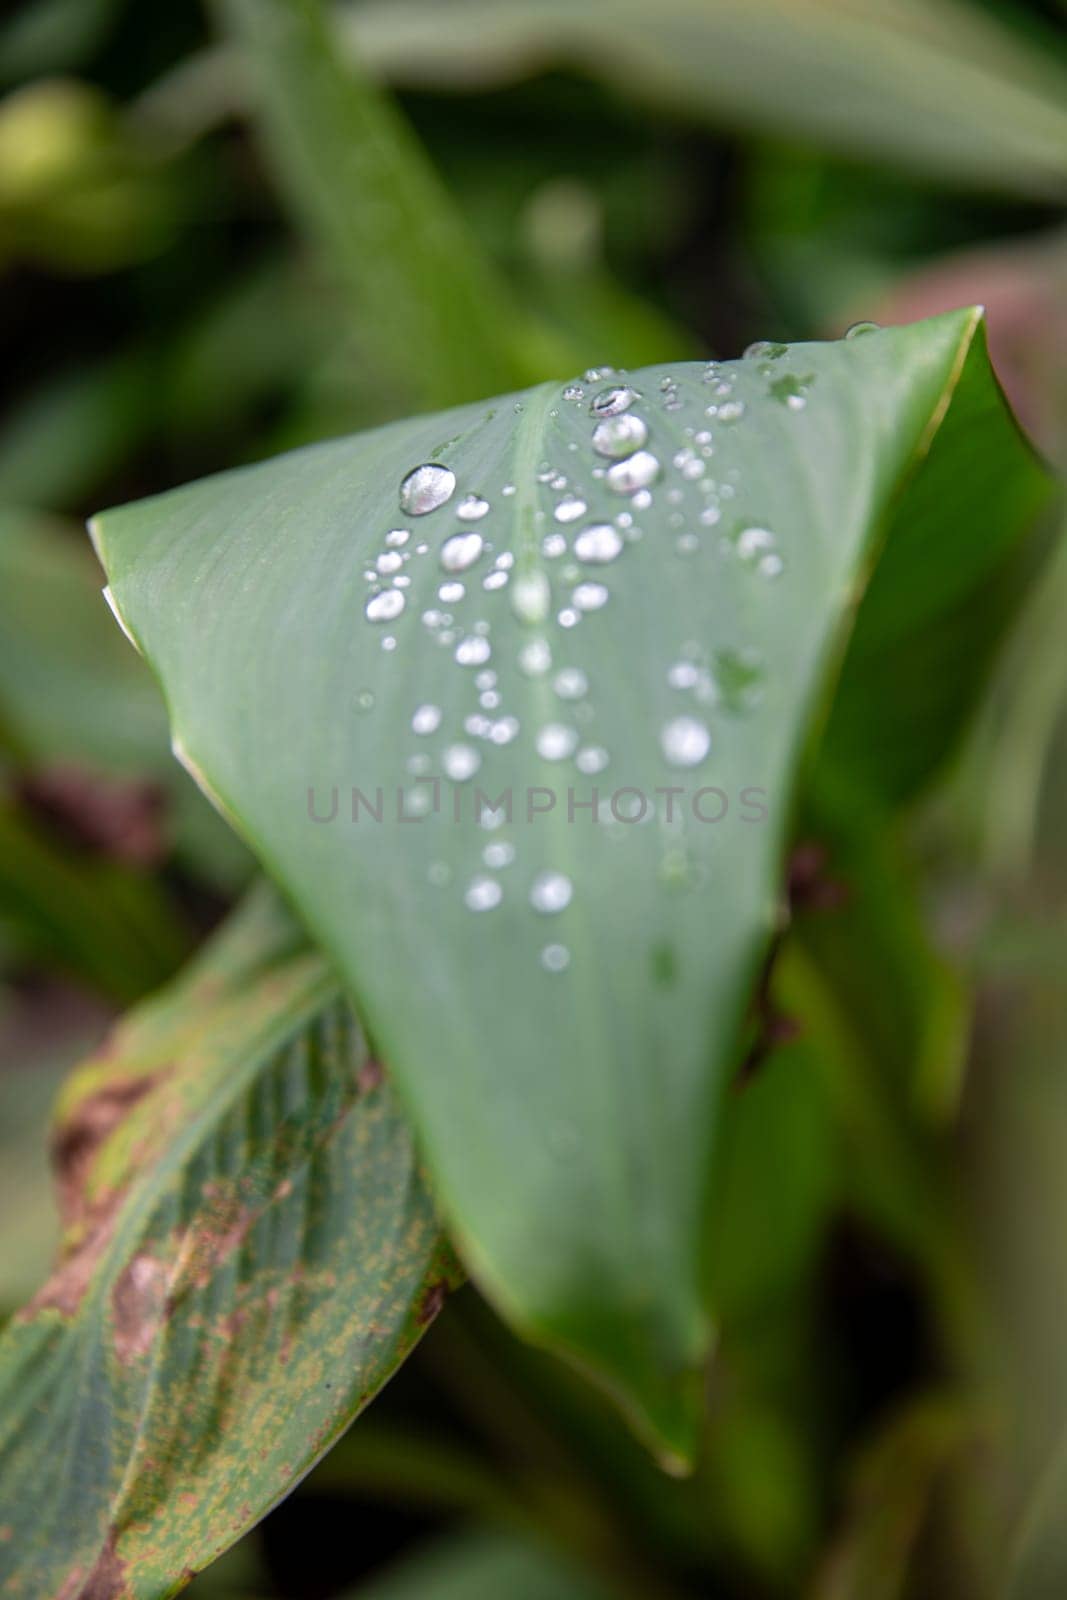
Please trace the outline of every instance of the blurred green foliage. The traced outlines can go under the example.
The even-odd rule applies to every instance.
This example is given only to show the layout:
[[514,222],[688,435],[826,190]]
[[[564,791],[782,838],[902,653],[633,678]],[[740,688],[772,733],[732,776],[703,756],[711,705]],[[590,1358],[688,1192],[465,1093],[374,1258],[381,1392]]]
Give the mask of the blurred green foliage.
[[[1067,464],[1067,45],[1057,4],[1022,0],[734,0],[550,0],[366,0],[324,13],[304,1],[24,0],[0,22],[0,317],[5,335],[0,464],[0,1311],[24,1298],[54,1230],[43,1182],[44,1110],[62,1070],[96,1038],[108,1009],[147,993],[171,973],[247,882],[248,857],[171,758],[156,687],[107,614],[80,524],[90,509],[423,407],[605,361],[625,366],[836,333],[861,316],[894,322],[984,299],[1001,381],[1050,458]],[[1063,552],[1051,563],[983,700],[974,735],[940,798],[889,819],[874,804],[844,820],[835,795],[799,827],[823,851],[817,882],[849,891],[808,898],[776,977],[776,1001],[808,1022],[730,1101],[718,1187],[722,1323],[702,1462],[691,1480],[666,1480],[579,1378],[519,1343],[465,1290],[368,1416],[282,1509],[190,1590],[200,1600],[600,1599],[603,1595],[818,1600],[1058,1600],[1067,1586],[1063,1476],[1067,1011],[1063,1003],[1067,690]],[[314,84],[313,44],[326,28],[360,93]]]

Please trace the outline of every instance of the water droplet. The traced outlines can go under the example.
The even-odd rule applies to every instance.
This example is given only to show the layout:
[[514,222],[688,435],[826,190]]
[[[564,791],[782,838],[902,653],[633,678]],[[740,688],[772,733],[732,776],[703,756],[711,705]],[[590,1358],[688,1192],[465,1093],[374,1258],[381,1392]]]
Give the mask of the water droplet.
[[418,706],[412,717],[411,726],[414,733],[418,735],[428,735],[434,733],[440,725],[442,718],[442,711],[438,706],[428,703]]
[[498,570],[491,571],[483,580],[482,588],[488,591],[496,591],[506,586],[509,580],[509,576],[507,570]]
[[753,561],[762,553],[774,548],[774,536],[769,530],[759,527],[746,527],[738,534],[736,544],[738,553],[742,560]]
[[599,418],[611,417],[624,412],[631,406],[637,397],[635,391],[627,386],[621,385],[607,388],[599,392],[590,404],[590,410],[593,415]]
[[551,973],[561,973],[570,965],[570,952],[566,946],[555,942],[544,947],[541,953],[541,964],[545,970]]
[[609,488],[619,494],[631,494],[639,490],[647,489],[659,477],[660,465],[658,458],[649,451],[639,450],[626,459],[617,461],[607,470],[606,479]]
[[670,686],[677,689],[686,689],[694,687],[698,682],[699,670],[695,664],[689,661],[679,661],[670,667],[667,674],[667,680]]
[[459,743],[448,746],[443,753],[442,762],[446,776],[456,783],[467,781],[479,770],[481,763],[481,756],[473,747]]
[[484,548],[484,542],[481,535],[475,532],[454,535],[446,540],[440,550],[440,564],[446,571],[456,573],[465,571],[477,561]]
[[851,325],[845,332],[844,339],[852,339],[880,331],[880,325],[871,321],[860,321]]
[[546,575],[538,570],[520,575],[511,584],[511,603],[513,611],[521,621],[531,624],[541,622],[548,614],[551,599],[550,586]]
[[408,473],[401,483],[399,497],[401,509],[408,514],[414,516],[424,515],[438,509],[450,499],[456,489],[456,476],[449,468],[433,463],[427,463],[417,467]]
[[358,709],[362,712],[368,712],[374,708],[375,702],[375,697],[373,691],[368,688],[360,691],[357,697],[356,702]]
[[592,524],[583,529],[577,536],[574,543],[574,554],[580,561],[591,564],[611,562],[619,555],[623,547],[623,541],[618,531],[610,524]]
[[488,638],[476,635],[470,635],[460,642],[455,651],[454,658],[461,665],[467,666],[476,665],[482,665],[490,658],[491,648]]
[[597,610],[605,605],[609,597],[609,591],[603,584],[588,582],[578,585],[575,589],[572,596],[573,604],[582,612]]
[[398,548],[402,547],[409,541],[410,535],[409,531],[405,529],[394,529],[387,533],[385,541],[386,545],[392,548]]
[[482,859],[486,866],[496,870],[503,869],[514,862],[516,853],[514,844],[501,840],[489,843],[482,852]]
[[444,604],[455,604],[465,596],[465,586],[460,582],[454,581],[442,584],[438,591],[438,597]]
[[737,421],[745,414],[745,403],[740,400],[728,400],[718,407],[717,414],[719,421],[726,424],[730,424]]
[[502,890],[500,885],[494,878],[480,873],[469,883],[464,897],[466,906],[473,911],[483,911],[492,909],[498,906],[502,899]]
[[562,398],[567,401],[574,402],[581,401],[584,397],[584,390],[579,384],[571,384],[564,388],[562,392]]
[[432,862],[427,871],[427,876],[430,883],[436,887],[442,888],[447,887],[451,881],[452,875],[451,868],[446,861]]
[[679,767],[693,767],[699,765],[708,755],[711,743],[710,735],[706,725],[694,717],[682,716],[672,720],[665,725],[661,734],[661,746],[665,757],[669,764]]
[[567,700],[578,700],[584,697],[588,691],[588,681],[584,672],[577,668],[562,668],[557,674],[554,680],[555,691],[560,698]]
[[586,746],[579,750],[575,758],[575,763],[578,769],[583,775],[590,776],[595,775],[602,771],[608,766],[610,758],[607,750],[599,746]]
[[390,621],[399,616],[405,608],[405,596],[400,590],[390,589],[382,592],[368,601],[364,611],[367,619],[373,622]]
[[594,450],[602,456],[612,459],[623,457],[641,449],[648,437],[647,425],[638,414],[624,412],[617,416],[610,416],[598,423],[593,432],[592,441]]
[[530,891],[530,903],[535,910],[543,914],[556,914],[565,909],[571,901],[573,889],[570,879],[560,872],[548,870],[539,874],[535,879]]
[[578,734],[576,730],[560,723],[549,723],[539,730],[536,737],[536,750],[543,759],[554,762],[564,760],[573,753],[578,743]]
[[565,537],[560,533],[553,533],[545,536],[541,546],[543,555],[549,559],[557,559],[566,553],[567,545]]
[[528,676],[535,677],[543,675],[550,669],[552,662],[550,646],[544,638],[536,638],[528,641],[520,651],[518,660],[521,670]]
[[498,720],[491,725],[488,736],[493,743],[500,746],[505,745],[513,741],[520,731],[520,725],[518,719],[513,716],[507,716]]
[[382,575],[390,575],[400,571],[403,564],[403,557],[398,551],[390,550],[380,554],[376,561],[376,571]]
[[562,524],[568,524],[574,522],[587,512],[587,503],[580,497],[569,493],[561,499],[554,508],[553,516],[556,521]]
[[777,360],[788,353],[788,346],[777,342],[765,340],[758,340],[748,346],[743,352],[745,359]]
[[456,508],[456,516],[461,520],[471,522],[481,520],[490,510],[489,502],[476,494],[468,494],[460,502]]

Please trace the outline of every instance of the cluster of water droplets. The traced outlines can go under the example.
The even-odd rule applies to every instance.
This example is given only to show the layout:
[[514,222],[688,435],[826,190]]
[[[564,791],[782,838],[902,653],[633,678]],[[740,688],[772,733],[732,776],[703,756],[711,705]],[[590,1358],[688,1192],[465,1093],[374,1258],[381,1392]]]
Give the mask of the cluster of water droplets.
[[[611,369],[592,370],[562,390],[550,420],[574,410],[588,429],[587,453],[573,436],[565,445],[575,462],[541,462],[531,482],[459,485],[454,469],[435,460],[414,465],[399,486],[400,521],[367,564],[366,620],[382,627],[381,648],[397,648],[391,628],[408,609],[413,562],[436,567],[432,600],[407,627],[421,626],[470,684],[470,710],[457,721],[432,697],[411,704],[409,773],[416,779],[439,774],[453,786],[472,783],[489,751],[522,739],[543,763],[593,778],[611,768],[611,750],[597,735],[596,684],[574,658],[573,631],[611,605],[613,568],[643,537],[642,516],[657,504],[655,539],[673,556],[688,558],[710,543],[720,557],[764,580],[777,580],[786,566],[774,530],[744,514],[738,468],[714,469],[718,433],[744,425],[754,373],[769,397],[793,412],[804,411],[813,378],[783,360],[788,348],[764,340],[745,351],[746,382],[737,384],[737,364],[707,363],[697,399],[670,374],[647,392]],[[712,651],[682,640],[664,667],[663,695],[673,704],[658,728],[658,754],[671,769],[696,770],[712,757],[714,715],[751,711],[762,695],[762,666],[756,654],[741,649]],[[485,914],[520,896],[539,917],[558,917],[572,905],[574,885],[562,865],[524,867],[503,815],[487,811],[479,817],[485,840],[465,875],[438,861],[430,867],[430,882],[455,889],[470,913]],[[572,965],[568,946],[551,941],[540,952],[544,971],[559,974]],[[513,667],[539,689],[510,707],[505,690]],[[499,626],[494,611],[496,593],[523,627]],[[496,661],[496,635],[507,640],[507,661]],[[432,534],[421,538],[421,519],[433,515]],[[508,528],[508,541],[498,548],[498,525]],[[507,506],[521,495],[521,516]]]

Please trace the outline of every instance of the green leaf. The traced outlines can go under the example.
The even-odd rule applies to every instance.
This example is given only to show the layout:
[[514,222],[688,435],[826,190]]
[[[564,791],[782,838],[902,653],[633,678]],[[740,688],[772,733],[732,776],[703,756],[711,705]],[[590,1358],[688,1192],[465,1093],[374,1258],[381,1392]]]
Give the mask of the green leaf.
[[517,352],[515,313],[402,117],[354,64],[342,65],[316,0],[219,0],[228,33],[245,54],[252,69],[253,98],[271,160],[287,200],[352,298],[362,336],[384,360],[382,373],[397,381],[408,402],[428,404],[492,394],[496,388],[528,379],[532,371]]
[[[343,975],[414,1117],[440,1197],[472,1274],[515,1326],[596,1372],[668,1456],[692,1452],[711,1331],[704,1267],[709,1175],[721,1089],[738,1058],[745,1007],[776,916],[781,855],[800,755],[876,555],[908,522],[910,497],[937,463],[939,426],[957,396],[996,392],[972,311],[914,326],[712,366],[682,365],[634,373],[629,428],[647,434],[660,474],[646,496],[616,493],[592,442],[591,401],[612,379],[539,389],[298,452],[96,518],[93,531],[122,617],[162,679],[179,751],[295,901]],[[962,558],[980,568],[1008,536],[962,477],[943,504],[946,539],[968,530]],[[1001,405],[979,411],[972,448],[1032,490],[1042,474]],[[455,492],[441,509],[409,516],[398,499],[402,479],[421,462],[455,474]],[[601,799],[638,789],[648,810],[643,825],[568,809],[568,789],[587,802],[595,785]],[[585,564],[583,530],[622,515],[620,554],[607,565]],[[462,529],[490,545],[466,571],[441,571],[440,549]],[[494,833],[474,813],[511,787],[513,820]],[[364,615],[378,587],[404,609],[386,623]],[[416,823],[397,820],[396,789],[424,797]],[[426,703],[442,711],[436,732],[414,732],[413,712]],[[399,551],[407,589],[374,574]],[[490,502],[480,522],[458,516],[471,493]],[[576,493],[588,505],[579,522],[554,515]],[[919,588],[927,552],[909,541]],[[353,787],[381,812],[378,821],[353,803]],[[575,735],[586,755],[553,761]],[[621,818],[639,806],[632,793],[615,799]],[[461,782],[466,750],[477,777]]]
[[123,1023],[99,1056],[76,1075],[60,1101],[54,1144],[66,1221],[64,1252],[51,1279],[0,1341],[0,1594],[106,1594],[114,1600],[150,1600],[174,1593],[276,1503],[330,1445],[403,1359],[456,1277],[415,1162],[411,1138],[330,972],[271,897],[252,898],[179,981]]
[[401,85],[470,87],[508,82],[560,61],[608,81],[623,93],[727,127],[804,139],[854,158],[877,159],[953,181],[1060,199],[1067,184],[1067,81],[1052,49],[1044,54],[978,7],[946,0],[867,0],[862,4],[818,0],[797,6],[793,0],[668,0],[655,6],[635,0],[450,0],[382,0],[343,8],[345,33],[365,61]]
[[435,1543],[428,1549],[362,1584],[347,1600],[499,1600],[503,1594],[514,1600],[607,1600],[609,1592],[598,1580],[584,1573],[547,1546],[528,1539],[476,1532]]

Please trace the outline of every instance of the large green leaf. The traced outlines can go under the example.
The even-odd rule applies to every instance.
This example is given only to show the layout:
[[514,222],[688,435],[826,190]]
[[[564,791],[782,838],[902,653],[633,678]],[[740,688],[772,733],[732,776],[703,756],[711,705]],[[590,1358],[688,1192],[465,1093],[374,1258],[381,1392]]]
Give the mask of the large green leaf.
[[[618,417],[632,442],[646,429],[658,476],[647,491],[620,493],[622,477],[652,462],[640,454],[620,469],[594,449],[592,403],[617,380],[599,374],[301,451],[96,518],[93,530],[121,616],[163,680],[179,752],[289,892],[345,977],[415,1119],[439,1193],[473,1275],[516,1326],[595,1369],[668,1453],[690,1451],[711,1334],[702,1257],[717,1099],[737,1055],[746,1002],[776,916],[780,863],[800,751],[881,544],[904,536],[914,567],[905,606],[921,593],[927,551],[907,539],[910,499],[937,464],[939,428],[953,402],[994,388],[973,311],[833,344],[770,348],[737,363],[648,369],[629,378],[635,399]],[[944,496],[944,537],[977,569],[1021,531],[1019,502],[983,504],[963,474]],[[1042,475],[1001,405],[976,408],[971,449],[1033,495]],[[400,503],[401,480],[422,462],[452,497],[415,516]],[[514,820],[493,831],[475,819],[478,788],[493,800],[512,787]],[[620,790],[639,790],[648,807],[643,825],[613,819],[605,803]],[[461,572],[441,570],[442,548],[462,530],[478,560]],[[397,787],[425,801],[415,823],[397,821]],[[598,788],[601,822],[567,807]],[[382,811],[380,823],[350,801],[353,786]],[[614,801],[621,818],[640,805],[632,793]]]
[[0,1596],[105,1595],[114,1600],[152,1600],[173,1594],[287,1492],[391,1374],[433,1315],[456,1271],[439,1235],[406,1128],[330,972],[272,899],[256,896],[180,980],[124,1023],[100,1055],[73,1078],[60,1103],[55,1143],[66,1220],[65,1249],[53,1276],[0,1341]]

